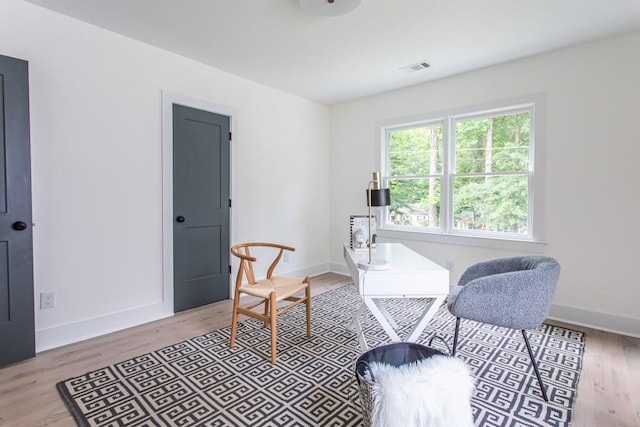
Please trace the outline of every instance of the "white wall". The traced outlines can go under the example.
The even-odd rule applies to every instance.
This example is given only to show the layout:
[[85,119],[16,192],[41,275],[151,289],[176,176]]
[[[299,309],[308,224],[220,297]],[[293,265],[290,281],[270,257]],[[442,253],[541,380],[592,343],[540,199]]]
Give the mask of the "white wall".
[[33,195],[35,292],[56,291],[56,308],[36,311],[38,351],[168,315],[163,299],[162,230],[162,119],[161,94],[163,90],[234,110],[233,173],[233,243],[245,240],[272,240],[295,246],[299,249],[284,268],[294,271],[315,273],[328,270],[329,180],[325,178],[329,163],[329,108],[225,73],[19,0],[3,0],[0,4],[0,54],[29,60],[30,78],[32,177]]
[[[331,162],[331,260],[335,270],[343,270],[341,244],[348,240],[348,215],[365,212],[364,193],[371,171],[380,169],[375,162],[376,122],[391,119],[479,104],[543,92],[547,97],[546,194],[544,201],[547,245],[543,252],[558,259],[563,267],[551,314],[554,318],[640,336],[640,281],[638,273],[640,230],[636,219],[640,210],[637,167],[640,156],[640,127],[638,123],[640,92],[640,32],[582,45],[340,105],[332,107]],[[486,258],[509,255],[514,252],[483,248],[438,244],[407,240],[403,242],[444,266],[449,259],[454,262],[453,283],[469,264]]]
[[[640,209],[635,168],[640,151],[637,101],[640,97],[640,33],[584,45],[350,103],[329,108],[265,87],[18,0],[1,0],[0,5],[0,53],[30,61],[35,292],[56,291],[57,308],[36,311],[38,350],[44,349],[168,315],[163,304],[161,91],[168,91],[234,110],[233,177],[233,240],[275,240],[298,247],[286,270],[316,274],[329,269],[345,272],[340,245],[348,239],[348,215],[365,212],[364,191],[374,166],[375,123],[382,120],[475,104],[539,92],[547,92],[548,122],[546,212],[547,244],[545,252],[560,259],[563,269],[553,312],[556,317],[639,335],[640,321],[637,308],[640,292],[634,264],[639,258],[640,229],[633,224]],[[454,280],[471,261],[507,254],[503,251],[408,241],[404,242],[444,265],[448,259],[455,261]]]

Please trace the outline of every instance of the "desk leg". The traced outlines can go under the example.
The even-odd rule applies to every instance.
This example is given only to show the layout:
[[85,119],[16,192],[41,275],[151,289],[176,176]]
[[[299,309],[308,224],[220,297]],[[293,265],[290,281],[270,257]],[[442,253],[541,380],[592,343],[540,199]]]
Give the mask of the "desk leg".
[[360,319],[366,307],[365,303],[363,302],[362,302],[358,310],[354,316],[348,327],[348,329],[357,331],[357,327],[359,327],[360,323]]
[[379,299],[372,299],[373,302],[379,310],[380,312],[385,318],[389,324],[394,330],[398,330],[399,328],[397,324],[385,308],[381,298],[377,298]]
[[378,307],[378,306],[372,297],[364,297],[364,301],[369,309],[376,318],[385,331],[391,339],[393,341],[402,341],[387,319],[388,319],[388,314],[383,313]]
[[406,341],[415,342],[423,331],[428,323],[434,316],[444,300],[446,296],[439,296],[435,298],[432,298],[425,309],[422,316],[409,335]]
[[364,301],[360,306],[357,312],[354,316],[350,324],[349,325],[348,329],[354,330],[357,335],[360,346],[363,352],[365,352],[369,349],[364,334],[360,319],[366,307]]
[[359,345],[360,345],[362,351],[365,352],[369,349],[364,333],[359,320],[358,321],[358,327],[359,331],[358,336]]

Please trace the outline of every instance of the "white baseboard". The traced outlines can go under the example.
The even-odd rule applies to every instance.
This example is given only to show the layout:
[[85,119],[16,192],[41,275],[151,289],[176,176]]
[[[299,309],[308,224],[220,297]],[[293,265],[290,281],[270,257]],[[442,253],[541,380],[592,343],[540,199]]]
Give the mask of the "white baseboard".
[[[548,318],[554,320],[576,325],[618,334],[640,338],[640,319],[582,309],[574,307],[559,305],[552,305]],[[345,264],[337,263],[331,263],[331,271],[340,274],[351,275]]]
[[347,264],[337,263],[331,263],[330,266],[330,271],[336,273],[351,276],[351,275],[350,271],[346,265]]
[[164,318],[172,316],[173,312],[167,312],[162,302],[93,318],[86,319],[76,322],[44,329],[36,331],[36,352],[40,352],[65,345],[92,338]]
[[[324,263],[302,269],[297,270],[285,271],[281,273],[274,273],[274,275],[278,275],[296,277],[302,277],[309,276],[311,277],[326,273],[331,271],[329,267],[330,263]],[[283,264],[280,265],[283,266]]]
[[[39,352],[118,331],[135,326],[172,316],[173,312],[168,311],[162,302],[157,303],[124,311],[40,330],[36,331],[36,351]],[[568,306],[552,305],[548,318],[554,320],[576,325],[634,337],[640,337],[640,319],[587,310]],[[285,273],[297,276],[315,276],[329,271],[350,276],[347,265],[336,263],[318,265],[300,270]]]
[[640,337],[640,319],[622,316],[567,306],[559,305],[552,305],[548,318],[554,320],[576,325],[587,327],[613,333],[635,337]]
[[[168,317],[173,316],[173,312],[161,302],[150,305],[79,321],[36,331],[36,352],[40,352],[118,331]],[[282,275],[301,276],[315,276],[329,271],[329,264],[327,263],[293,271],[283,272]]]

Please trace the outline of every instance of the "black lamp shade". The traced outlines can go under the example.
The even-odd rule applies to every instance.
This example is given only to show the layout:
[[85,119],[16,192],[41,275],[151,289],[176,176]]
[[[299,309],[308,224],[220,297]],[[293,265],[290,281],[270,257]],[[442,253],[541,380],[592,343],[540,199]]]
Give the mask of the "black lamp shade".
[[369,191],[371,191],[371,206],[377,207],[384,206],[389,206],[391,202],[390,191],[387,187],[386,189],[378,189],[366,190],[367,202],[367,206],[369,206]]

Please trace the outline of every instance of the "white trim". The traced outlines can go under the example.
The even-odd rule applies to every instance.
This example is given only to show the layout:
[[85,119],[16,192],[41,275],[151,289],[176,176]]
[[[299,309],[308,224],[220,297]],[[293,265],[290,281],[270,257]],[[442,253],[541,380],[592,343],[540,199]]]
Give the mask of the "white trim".
[[[588,327],[594,329],[628,336],[640,338],[640,319],[636,318],[626,317],[608,313],[600,312],[573,307],[553,304],[547,319],[559,321],[572,325]],[[351,277],[351,273],[346,263],[338,263],[332,262],[329,271]]]
[[401,230],[387,229],[378,229],[377,236],[380,238],[385,238],[396,239],[401,241],[408,240],[412,240],[443,244],[463,246],[478,247],[488,249],[492,249],[513,251],[537,254],[545,253],[546,243],[542,242],[517,240],[511,240],[503,238],[494,238],[483,236],[475,236],[451,234],[439,233],[428,233],[420,231]]
[[329,268],[330,266],[330,271],[332,272],[348,276],[352,283],[353,281],[351,278],[351,272],[349,268],[346,264],[347,263],[341,263],[331,262]]
[[[160,302],[146,306],[67,324],[36,331],[36,349],[38,353],[61,346],[81,341],[172,316],[173,312],[167,312],[164,308],[164,304]],[[640,338],[640,319],[616,315],[573,307],[553,304],[551,308],[548,318],[574,325],[582,326],[604,331]],[[350,272],[345,263],[333,263],[327,264],[320,264],[313,267],[301,270],[286,272],[286,274],[301,276],[315,276],[329,271],[350,277]]]
[[[285,271],[278,271],[278,275],[294,277],[303,277],[308,276],[312,278],[319,275],[324,274],[331,271],[329,263],[322,263],[310,267],[306,267],[301,269]],[[313,281],[312,284],[313,287]]]
[[484,104],[436,112],[382,120],[376,123],[375,154],[376,170],[382,170],[386,183],[386,155],[387,133],[391,130],[403,129],[423,124],[441,123],[443,127],[443,135],[451,131],[451,122],[458,119],[516,111],[529,111],[533,125],[529,132],[533,145],[531,152],[529,179],[530,190],[529,209],[530,230],[527,236],[497,234],[476,236],[469,233],[450,229],[451,218],[449,192],[453,175],[451,171],[451,146],[454,142],[452,137],[447,138],[449,146],[444,153],[443,166],[449,165],[449,173],[442,177],[441,204],[443,223],[440,229],[434,232],[423,229],[410,230],[383,224],[378,230],[379,237],[403,238],[455,245],[486,247],[540,253],[545,246],[544,219],[545,172],[544,168],[546,151],[546,93],[537,93]]
[[582,309],[575,307],[554,304],[551,307],[548,319],[555,320],[571,324],[623,335],[640,338],[640,318],[632,318],[613,314]]
[[[116,332],[173,316],[173,305],[168,312],[164,301],[120,312],[111,313],[106,315],[57,326],[36,331],[36,352],[38,353],[58,347]],[[329,263],[323,263],[308,268],[292,271],[283,272],[280,274],[301,277],[308,276],[313,277],[331,271]]]
[[166,312],[163,302],[153,304],[124,311],[112,313],[102,316],[86,319],[80,321],[44,329],[36,331],[36,352],[40,352],[76,342],[119,331],[135,326],[168,317],[173,315],[173,312]]
[[[214,104],[210,102],[162,90],[162,161],[163,227],[162,233],[163,249],[163,302],[165,311],[173,313],[173,232],[173,118],[172,105],[177,104],[230,117],[230,127],[232,134],[232,141],[230,149],[230,196],[232,200],[237,200],[235,192],[235,174],[236,168],[234,152],[239,140],[238,123],[238,113],[231,107],[224,105]],[[230,214],[230,245],[234,240],[236,229],[237,209],[232,207]],[[229,295],[233,296],[233,283],[229,274]]]

